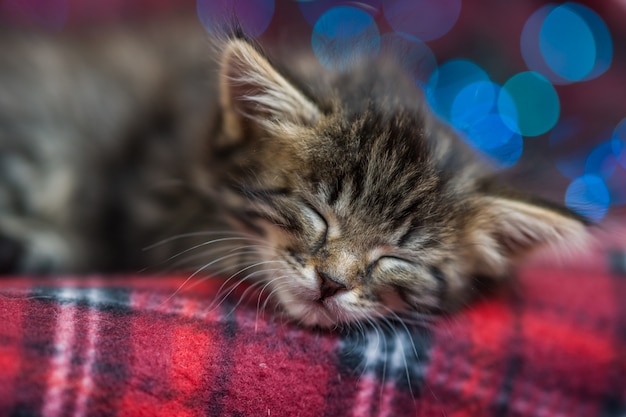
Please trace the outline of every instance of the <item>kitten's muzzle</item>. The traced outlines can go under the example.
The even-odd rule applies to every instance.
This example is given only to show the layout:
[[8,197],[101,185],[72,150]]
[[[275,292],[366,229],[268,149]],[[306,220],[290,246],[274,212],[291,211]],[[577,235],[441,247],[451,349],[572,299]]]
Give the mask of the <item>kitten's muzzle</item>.
[[322,301],[333,296],[339,292],[348,290],[346,285],[334,279],[327,274],[319,271],[316,272],[320,280],[320,298],[316,301]]

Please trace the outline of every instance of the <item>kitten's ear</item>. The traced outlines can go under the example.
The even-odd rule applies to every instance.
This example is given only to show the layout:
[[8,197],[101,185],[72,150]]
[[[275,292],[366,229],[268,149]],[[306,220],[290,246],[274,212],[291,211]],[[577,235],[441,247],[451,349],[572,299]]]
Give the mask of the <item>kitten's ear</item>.
[[507,197],[493,196],[481,196],[481,208],[473,225],[473,229],[470,233],[471,245],[478,253],[476,268],[482,273],[499,275],[506,273],[511,262],[534,249],[546,245],[554,244],[563,245],[569,249],[578,249],[584,246],[588,234],[585,221],[565,209],[553,207],[549,204],[535,203]]
[[247,134],[247,128],[252,124],[268,129],[282,125],[291,125],[310,126],[319,120],[321,113],[317,105],[308,98],[275,69],[267,59],[246,41],[239,39],[233,39],[226,42],[222,54],[220,76],[220,97],[224,118],[224,128],[226,133],[230,138],[239,139]]

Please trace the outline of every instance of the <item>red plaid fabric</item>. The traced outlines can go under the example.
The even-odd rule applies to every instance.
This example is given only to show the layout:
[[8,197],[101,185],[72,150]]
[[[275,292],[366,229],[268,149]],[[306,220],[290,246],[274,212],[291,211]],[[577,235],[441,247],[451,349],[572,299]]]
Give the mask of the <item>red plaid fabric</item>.
[[515,291],[478,302],[461,313],[426,326],[383,323],[379,329],[363,328],[344,333],[325,333],[299,328],[271,314],[258,314],[256,297],[239,304],[241,291],[216,306],[214,299],[223,281],[209,279],[189,290],[176,293],[186,277],[134,277],[39,280],[24,278],[3,279],[0,289],[0,416],[456,416],[586,416],[618,417],[626,414],[626,270],[624,258],[615,255],[611,269],[604,253],[558,267],[544,262],[520,270]]

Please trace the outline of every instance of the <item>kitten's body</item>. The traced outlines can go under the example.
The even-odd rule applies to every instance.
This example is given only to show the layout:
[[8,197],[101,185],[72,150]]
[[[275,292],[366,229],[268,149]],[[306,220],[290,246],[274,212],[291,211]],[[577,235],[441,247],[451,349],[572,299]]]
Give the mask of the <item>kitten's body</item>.
[[0,37],[0,159],[0,211],[0,235],[22,241],[22,256],[6,260],[5,268],[28,272],[135,270],[152,265],[177,249],[166,244],[148,252],[141,249],[167,235],[185,232],[188,222],[195,222],[194,231],[207,229],[195,217],[206,208],[190,193],[191,177],[205,145],[196,138],[205,134],[218,112],[214,79],[217,74],[216,62],[206,56],[208,48],[205,34],[195,25],[177,24],[161,33],[158,27],[101,31],[77,37],[16,33]]
[[164,31],[168,39],[148,31],[130,41],[124,33],[86,43],[79,45],[42,39],[0,48],[0,87],[10,93],[0,95],[0,145],[3,159],[0,177],[0,232],[6,252],[4,268],[21,271],[80,271],[150,267],[211,238],[196,235],[167,241],[148,252],[141,249],[165,237],[209,230],[224,231],[223,217],[251,239],[230,256],[227,251],[207,253],[200,265],[225,257],[234,269],[263,265],[257,277],[271,283],[271,294],[291,317],[310,325],[325,325],[405,312],[437,312],[466,302],[477,276],[499,279],[507,275],[513,259],[535,245],[583,235],[581,223],[563,210],[534,204],[498,187],[478,159],[449,128],[430,115],[419,89],[389,58],[360,62],[345,74],[325,72],[311,58],[288,56],[290,75],[276,69],[256,47],[236,37],[219,42],[216,59],[210,59],[204,35],[185,26]]

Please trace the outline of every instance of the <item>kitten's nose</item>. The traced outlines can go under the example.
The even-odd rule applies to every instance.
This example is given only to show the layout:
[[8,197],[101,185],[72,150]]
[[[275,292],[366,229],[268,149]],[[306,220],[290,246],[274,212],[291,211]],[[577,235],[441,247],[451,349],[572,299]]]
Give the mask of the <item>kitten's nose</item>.
[[317,271],[320,278],[320,295],[319,302],[327,298],[334,296],[338,292],[347,289],[346,285],[335,280],[328,275],[322,272]]

